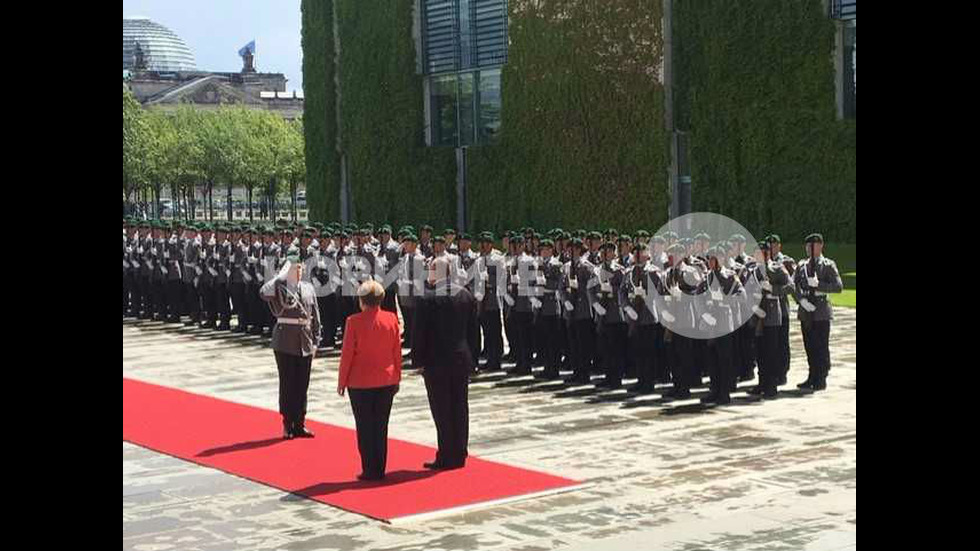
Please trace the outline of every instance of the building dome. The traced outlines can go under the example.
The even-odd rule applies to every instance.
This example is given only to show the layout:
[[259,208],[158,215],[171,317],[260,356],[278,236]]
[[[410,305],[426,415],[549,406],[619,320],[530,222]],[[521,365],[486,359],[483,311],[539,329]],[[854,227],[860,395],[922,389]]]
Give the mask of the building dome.
[[123,18],[123,70],[130,70],[134,68],[136,43],[138,43],[143,53],[147,70],[162,72],[196,71],[196,64],[192,51],[177,35],[167,28],[144,17]]

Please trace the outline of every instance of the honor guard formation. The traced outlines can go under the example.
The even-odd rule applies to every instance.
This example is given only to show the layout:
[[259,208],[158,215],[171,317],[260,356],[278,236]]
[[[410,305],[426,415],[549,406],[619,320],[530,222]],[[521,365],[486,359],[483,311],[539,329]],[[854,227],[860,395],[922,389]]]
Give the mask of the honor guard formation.
[[[413,348],[413,335],[425,320],[415,313],[440,290],[425,280],[429,265],[438,259],[450,265],[453,281],[473,294],[479,330],[470,335],[469,344],[474,362],[471,373],[501,370],[505,362],[515,364],[508,374],[558,380],[561,371],[571,372],[568,385],[592,384],[592,375],[602,375],[596,386],[619,389],[624,378],[638,380],[629,390],[639,393],[653,393],[656,385],[672,385],[663,392],[666,399],[689,399],[691,389],[710,377],[710,390],[703,403],[729,404],[738,382],[759,380],[748,392],[771,400],[785,383],[790,363],[790,295],[795,299],[810,375],[796,387],[809,391],[824,390],[830,367],[829,336],[833,310],[826,294],[842,292],[842,281],[835,262],[823,256],[823,236],[815,233],[804,238],[807,257],[798,261],[782,253],[780,236],[771,234],[746,253],[746,238],[738,234],[718,237],[695,231],[689,238],[670,231],[652,236],[642,229],[630,237],[614,230],[567,232],[557,227],[543,236],[530,227],[504,233],[500,249],[491,231],[472,235],[448,229],[436,236],[431,226],[404,226],[393,234],[391,226],[278,222],[268,225],[124,220],[123,235],[123,316],[235,332],[271,335],[277,319],[259,289],[276,278],[288,258],[303,265],[301,280],[314,289],[319,349],[341,348],[346,317],[359,311],[357,288],[367,278],[382,282],[386,291],[380,308],[401,314],[403,347]],[[296,433],[302,432],[302,419],[296,414]]]

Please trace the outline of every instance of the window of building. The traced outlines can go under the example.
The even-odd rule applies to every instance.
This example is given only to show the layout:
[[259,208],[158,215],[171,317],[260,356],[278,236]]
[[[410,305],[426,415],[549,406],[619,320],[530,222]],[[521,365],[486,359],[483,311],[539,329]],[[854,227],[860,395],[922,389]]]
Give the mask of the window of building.
[[422,56],[422,68],[427,80],[426,110],[430,119],[429,144],[435,146],[452,146],[457,147],[492,143],[500,131],[501,119],[500,67],[507,61],[507,0],[417,0],[421,18],[420,49]]

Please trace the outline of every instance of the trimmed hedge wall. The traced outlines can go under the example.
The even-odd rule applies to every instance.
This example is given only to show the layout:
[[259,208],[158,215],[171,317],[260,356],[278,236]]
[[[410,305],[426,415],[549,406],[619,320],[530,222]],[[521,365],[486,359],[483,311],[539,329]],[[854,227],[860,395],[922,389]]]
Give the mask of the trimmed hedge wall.
[[[520,226],[578,228],[656,229],[668,219],[668,135],[663,126],[664,92],[657,79],[662,59],[661,0],[605,0],[601,2],[545,2],[509,0],[509,59],[502,72],[502,130],[497,144],[468,148],[468,229],[499,231]],[[855,242],[856,123],[836,120],[832,53],[834,29],[819,0],[759,0],[751,3],[726,0],[675,1],[674,30],[678,128],[690,129],[694,210],[711,210],[735,218],[754,233],[777,232],[787,239],[817,230],[835,242]],[[341,38],[342,133],[352,187],[352,217],[355,221],[456,225],[454,149],[424,146],[423,77],[416,74],[416,52],[412,33],[413,0],[336,0]],[[339,164],[333,149],[336,133],[333,92],[330,1],[303,0],[308,198],[317,219],[339,218]]]
[[657,80],[662,58],[661,1],[616,0],[571,3],[510,0],[509,59],[502,72],[502,129],[498,144],[468,149],[468,212],[472,228],[498,231],[528,225],[540,230],[558,226],[566,229],[615,227],[621,231],[659,227],[667,219],[667,143],[663,125],[663,88]]
[[337,128],[334,77],[335,73],[332,7],[333,0],[301,0],[304,95],[304,126],[307,175],[306,179],[307,199],[310,220],[326,221],[338,219],[340,215],[339,187],[340,183],[340,164],[334,147]]
[[785,240],[798,240],[812,231],[821,231],[829,242],[856,243],[856,120],[837,120],[832,52],[836,25],[825,13],[821,0],[755,0],[749,3],[726,0],[675,1],[674,28],[677,126],[690,132],[693,210],[719,212],[737,220],[758,237],[774,231]]
[[413,0],[337,0],[341,47],[340,69],[343,111],[341,117],[343,146],[348,155],[351,190],[352,220],[360,222],[389,222],[393,225],[430,223],[439,228],[455,221],[455,157],[452,149],[426,147],[424,142],[422,77],[415,74],[415,46],[412,36]]

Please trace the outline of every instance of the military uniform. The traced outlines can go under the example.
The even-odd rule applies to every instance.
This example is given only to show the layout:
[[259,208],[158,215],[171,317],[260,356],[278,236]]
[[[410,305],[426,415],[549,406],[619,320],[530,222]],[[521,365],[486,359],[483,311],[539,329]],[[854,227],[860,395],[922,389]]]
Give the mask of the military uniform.
[[[800,321],[809,370],[808,378],[799,388],[818,391],[826,388],[826,380],[831,366],[829,346],[829,334],[834,311],[826,293],[840,293],[843,289],[842,281],[835,262],[821,255],[817,257],[811,256],[798,264],[794,274],[794,292],[799,305],[797,315]],[[819,234],[812,234],[806,238],[806,243],[823,243],[823,237]]]
[[[546,258],[542,254],[536,261],[536,270],[537,278],[535,283],[536,297],[538,303],[536,325],[544,369],[539,376],[546,379],[554,379],[559,377],[560,348],[560,335],[562,322],[559,296],[564,273],[562,264],[558,258],[552,255]],[[540,242],[539,248],[554,250],[554,242],[550,239],[545,239]]]
[[595,354],[595,338],[592,303],[592,296],[588,289],[596,268],[585,256],[586,251],[582,242],[577,238],[572,240],[572,247],[576,252],[564,267],[564,275],[562,299],[570,334],[570,351],[573,377],[568,381],[574,383],[588,383]]
[[[629,326],[628,337],[629,349],[634,360],[638,382],[634,390],[641,393],[652,392],[656,384],[666,382],[664,367],[660,362],[657,347],[663,344],[663,328],[659,320],[658,299],[666,293],[661,270],[648,260],[638,260],[628,270],[622,287],[623,303]],[[637,246],[634,250],[634,255],[639,255],[643,246]]]
[[669,341],[668,350],[673,388],[664,396],[668,398],[685,399],[690,397],[690,388],[700,383],[700,366],[698,361],[696,344],[697,340],[683,334],[692,332],[696,329],[699,317],[697,305],[698,300],[697,296],[703,292],[705,283],[699,261],[687,255],[685,246],[677,243],[667,251],[676,261],[667,271],[665,279],[666,294],[661,312],[661,316],[666,330],[665,341]]
[[738,275],[724,265],[726,253],[720,250],[709,251],[708,256],[717,259],[718,264],[707,275],[707,293],[703,294],[704,305],[700,321],[708,333],[714,336],[706,342],[707,362],[711,384],[709,395],[703,398],[702,403],[713,402],[719,404],[731,403],[730,393],[736,386],[735,361],[735,331],[739,314],[738,303],[744,293]]
[[478,303],[478,317],[486,352],[487,359],[484,370],[495,370],[500,369],[503,355],[503,338],[501,322],[501,293],[504,289],[498,278],[504,275],[506,261],[504,256],[500,254],[492,248],[493,235],[485,232],[480,238],[481,245],[489,244],[476,260],[477,266],[474,288],[474,295]]
[[[777,387],[782,376],[782,367],[783,357],[780,341],[783,323],[788,323],[788,319],[784,318],[779,302],[780,298],[792,291],[792,283],[786,269],[779,263],[767,258],[765,263],[757,264],[754,271],[746,282],[746,293],[761,293],[761,301],[754,311],[754,317],[752,321],[756,328],[756,341],[755,346],[759,370],[759,385],[748,392],[752,394],[761,394],[767,398],[774,398],[777,394]],[[768,252],[770,244],[763,242],[759,244],[759,249]]]
[[[597,325],[601,346],[601,356],[606,378],[598,385],[614,389],[621,387],[625,366],[625,357],[628,329],[621,302],[620,292],[624,279],[624,268],[614,259],[603,261],[594,274],[599,284],[589,288],[593,295],[593,309],[596,314]],[[603,244],[603,250],[615,250],[615,244],[607,242]]]
[[[306,281],[290,282],[285,270],[262,286],[260,295],[268,304],[271,312],[276,318],[271,344],[274,351],[280,378],[279,404],[282,417],[285,438],[314,436],[304,427],[307,402],[307,394],[312,363],[318,345],[320,332],[320,319],[313,287]],[[299,262],[299,249],[291,246],[286,256],[289,262]]]
[[533,314],[533,309],[528,292],[528,278],[532,277],[533,259],[523,249],[524,237],[519,235],[512,241],[518,245],[518,252],[511,258],[508,268],[508,293],[505,298],[510,306],[508,314],[511,322],[510,344],[514,354],[515,368],[508,372],[512,374],[523,375],[531,374],[531,366],[533,349],[530,334],[532,330]]
[[181,234],[179,225],[174,227],[175,233],[170,236],[166,243],[164,251],[164,258],[167,271],[166,280],[166,303],[167,321],[173,323],[180,323],[183,308],[182,291],[183,280],[182,273],[184,269],[183,262],[183,247],[185,240]]

